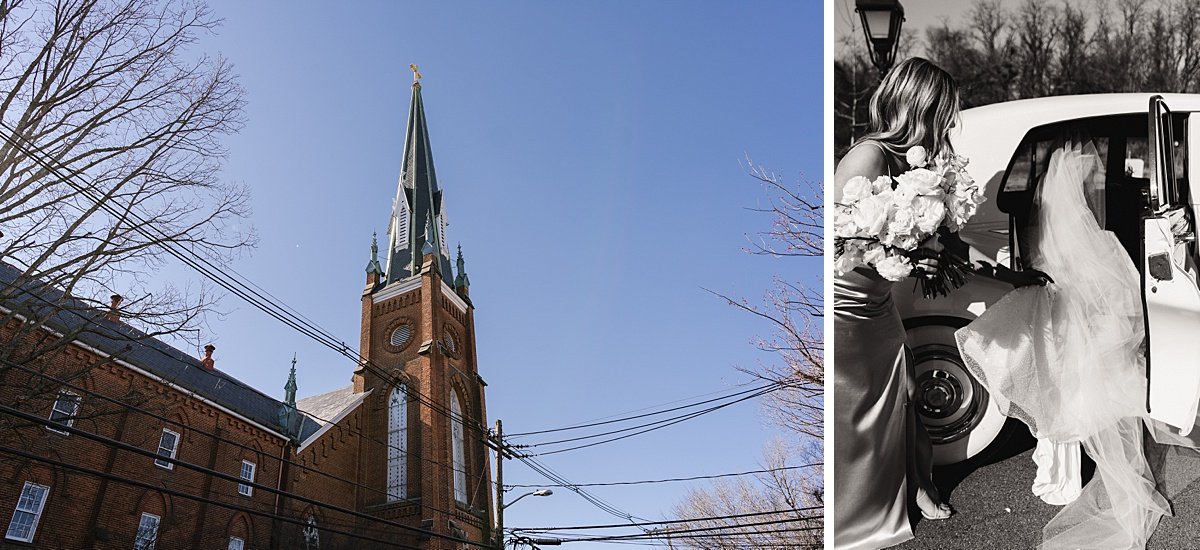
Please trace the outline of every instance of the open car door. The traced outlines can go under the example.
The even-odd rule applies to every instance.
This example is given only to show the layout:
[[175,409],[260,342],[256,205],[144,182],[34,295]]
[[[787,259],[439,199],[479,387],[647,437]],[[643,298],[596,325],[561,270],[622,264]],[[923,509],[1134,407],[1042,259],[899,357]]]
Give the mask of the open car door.
[[[1149,412],[1151,417],[1179,429],[1181,435],[1188,435],[1196,423],[1197,407],[1200,402],[1200,291],[1191,254],[1194,248],[1195,228],[1188,190],[1176,176],[1172,114],[1161,96],[1152,96],[1149,109],[1150,205],[1143,219],[1142,276],[1148,336]],[[1200,126],[1198,118],[1187,125],[1189,135]],[[1188,167],[1188,174],[1200,174],[1200,165]],[[1197,163],[1196,155],[1188,154],[1189,165]]]

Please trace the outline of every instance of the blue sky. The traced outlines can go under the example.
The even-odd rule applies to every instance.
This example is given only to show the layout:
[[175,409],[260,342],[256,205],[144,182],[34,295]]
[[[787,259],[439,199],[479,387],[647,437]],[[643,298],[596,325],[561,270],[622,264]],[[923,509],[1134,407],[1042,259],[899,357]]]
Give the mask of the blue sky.
[[[704,288],[758,301],[776,275],[818,286],[821,262],[758,257],[744,253],[748,236],[768,228],[771,218],[753,210],[766,196],[740,163],[746,154],[791,182],[819,180],[823,166],[821,2],[369,2],[348,4],[227,1],[210,4],[225,25],[196,45],[196,51],[218,53],[231,61],[247,93],[246,127],[226,141],[231,153],[222,176],[250,186],[259,247],[230,266],[357,349],[361,293],[372,231],[384,234],[396,186],[414,62],[419,64],[435,162],[449,218],[448,241],[463,244],[476,312],[479,370],[487,382],[489,423],[500,417],[510,433],[577,423],[731,388],[750,379],[735,369],[775,360],[750,343],[770,326],[721,302]],[[775,430],[763,424],[758,402],[748,402],[675,426],[604,446],[546,457],[545,463],[576,483],[702,475],[758,469],[761,446]],[[221,304],[228,314],[208,320],[218,367],[279,398],[295,351],[301,398],[348,385],[353,364],[229,296]],[[526,499],[506,512],[508,527],[611,523],[613,519],[565,489],[551,497]],[[681,499],[688,483],[594,489],[594,494],[635,515],[658,520]],[[534,484],[544,480],[521,465],[507,464],[505,482]]]

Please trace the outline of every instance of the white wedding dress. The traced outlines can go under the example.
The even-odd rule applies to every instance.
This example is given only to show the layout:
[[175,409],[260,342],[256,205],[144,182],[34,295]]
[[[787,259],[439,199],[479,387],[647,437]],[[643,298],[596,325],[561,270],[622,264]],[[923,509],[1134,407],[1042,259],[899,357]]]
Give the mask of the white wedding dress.
[[[1088,204],[1084,182],[1093,181],[1102,164],[1093,144],[1076,139],[1067,141],[1053,153],[1030,218],[1025,244],[1030,265],[1050,275],[1056,283],[1015,289],[955,335],[964,361],[1006,414],[1025,422],[1040,442],[1036,454],[1043,500],[1066,505],[1044,529],[1042,548],[1142,549],[1162,516],[1170,514],[1170,506],[1158,490],[1143,451],[1143,420],[1146,416],[1147,381],[1143,346],[1144,328],[1139,273],[1115,235],[1102,229]],[[1096,476],[1078,493],[1078,444],[1097,464]]]

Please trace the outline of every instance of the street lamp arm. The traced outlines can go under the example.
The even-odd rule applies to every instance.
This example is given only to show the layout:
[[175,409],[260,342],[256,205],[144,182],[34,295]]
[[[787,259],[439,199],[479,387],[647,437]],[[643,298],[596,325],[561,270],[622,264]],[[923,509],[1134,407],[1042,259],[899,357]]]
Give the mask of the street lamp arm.
[[511,502],[505,503],[502,507],[503,510],[514,504],[518,501],[525,497],[530,496],[549,496],[554,493],[549,489],[537,489],[539,490],[531,491],[521,495],[515,499],[514,498]]

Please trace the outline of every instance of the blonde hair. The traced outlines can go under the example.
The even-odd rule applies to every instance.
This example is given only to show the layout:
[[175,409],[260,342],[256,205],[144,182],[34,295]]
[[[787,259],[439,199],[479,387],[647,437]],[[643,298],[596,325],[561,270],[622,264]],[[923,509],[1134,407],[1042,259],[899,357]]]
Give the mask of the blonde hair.
[[953,151],[949,138],[950,129],[957,121],[960,109],[958,87],[952,75],[924,58],[912,57],[897,64],[885,77],[871,98],[869,109],[870,120],[867,134],[858,141],[876,141],[895,154],[902,154],[913,146],[922,145],[931,156]]

